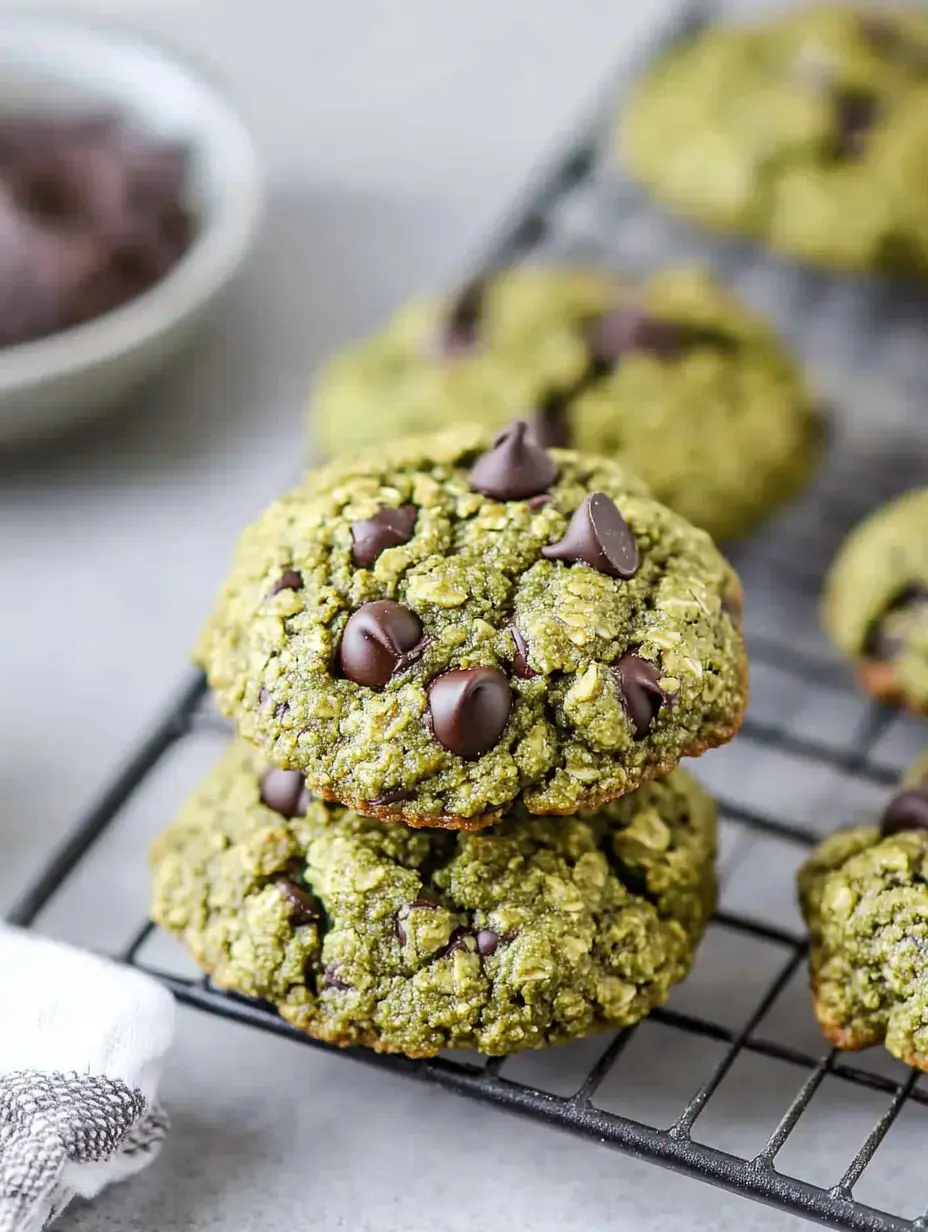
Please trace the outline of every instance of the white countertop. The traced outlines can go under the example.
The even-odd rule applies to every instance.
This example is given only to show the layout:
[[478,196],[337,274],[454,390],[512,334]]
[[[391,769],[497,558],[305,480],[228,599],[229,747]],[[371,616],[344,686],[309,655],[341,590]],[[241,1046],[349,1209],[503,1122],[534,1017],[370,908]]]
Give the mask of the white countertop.
[[[9,902],[176,688],[193,635],[226,568],[236,533],[293,473],[300,457],[303,403],[311,368],[333,347],[373,326],[410,291],[452,277],[533,168],[575,122],[637,34],[664,3],[621,4],[614,0],[474,0],[466,4],[364,0],[136,0],[71,2],[67,8],[112,13],[151,30],[209,68],[235,98],[255,134],[271,188],[263,241],[210,340],[146,405],[79,436],[0,463],[0,588],[3,596],[0,727],[0,908]],[[582,1141],[342,1060],[183,1010],[164,1092],[175,1126],[164,1155],[146,1174],[61,1221],[72,1232],[184,1229],[277,1232],[308,1228],[387,1232],[633,1229],[798,1228],[802,1223]],[[42,922],[49,930],[95,946],[124,940],[144,901],[144,842],[165,819],[147,810],[110,835]],[[205,752],[196,767],[182,766],[164,787],[165,813],[207,764]]]

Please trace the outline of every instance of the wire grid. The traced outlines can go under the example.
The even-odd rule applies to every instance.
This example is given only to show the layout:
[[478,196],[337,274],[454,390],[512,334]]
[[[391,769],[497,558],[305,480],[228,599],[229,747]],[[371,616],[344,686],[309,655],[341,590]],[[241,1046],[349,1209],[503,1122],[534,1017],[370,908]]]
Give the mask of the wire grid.
[[[819,633],[816,607],[823,571],[849,528],[868,510],[926,476],[928,420],[912,410],[928,400],[928,352],[919,318],[928,308],[922,297],[865,280],[833,279],[779,265],[748,244],[717,244],[656,213],[603,155],[602,113],[535,189],[479,268],[522,258],[585,262],[642,272],[673,257],[699,258],[775,321],[801,353],[835,409],[828,460],[808,496],[733,557],[746,586],[745,624],[755,680],[751,711],[738,741],[694,766],[719,797],[731,858],[765,878],[757,844],[769,839],[789,845],[799,858],[827,830],[853,819],[847,811],[887,793],[919,739],[896,715],[858,696]],[[665,1127],[598,1107],[595,1100],[642,1028],[605,1036],[569,1093],[556,1094],[519,1079],[515,1059],[463,1060],[447,1056],[419,1062],[348,1048],[344,1055],[509,1109],[840,1229],[928,1229],[928,1212],[908,1219],[854,1200],[855,1188],[905,1106],[922,1109],[928,1102],[916,1071],[886,1072],[817,1044],[807,1049],[777,1038],[769,1023],[788,987],[805,965],[803,930],[762,919],[751,901],[727,905],[724,891],[714,933],[761,943],[777,956],[772,973],[743,1018],[734,1023],[723,1011],[728,993],[697,1013],[674,997],[647,1020],[672,1033],[674,1052],[685,1038],[713,1042],[716,1059]],[[200,677],[194,680],[13,909],[10,921],[29,926],[178,744],[220,725]],[[826,1079],[881,1096],[883,1112],[842,1164],[844,1174],[827,1187],[777,1169],[777,1160],[799,1128]],[[721,1149],[699,1140],[700,1122],[742,1058],[754,1056],[786,1064],[796,1090],[759,1149]],[[143,959],[154,926],[145,922],[116,957],[158,977],[187,1005],[328,1051],[284,1023],[270,1007],[216,989],[207,978],[182,978]],[[787,766],[830,775],[832,785],[851,787],[850,799],[806,799],[792,808],[784,795]],[[707,7],[690,4],[668,37],[684,38],[708,18]],[[779,759],[773,776],[764,769],[770,756]]]

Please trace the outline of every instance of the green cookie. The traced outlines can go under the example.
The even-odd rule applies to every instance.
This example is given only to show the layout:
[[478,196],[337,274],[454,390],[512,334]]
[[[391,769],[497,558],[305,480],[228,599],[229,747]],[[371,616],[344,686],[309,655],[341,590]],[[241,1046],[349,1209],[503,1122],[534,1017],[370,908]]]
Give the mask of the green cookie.
[[892,1055],[919,1069],[928,1069],[928,754],[912,768],[888,806],[880,825],[861,826],[834,834],[820,844],[798,874],[801,907],[811,934],[810,968],[814,1008],[825,1035],[840,1048],[860,1049],[882,1042]]
[[879,699],[902,704],[917,713],[928,714],[928,488],[909,493],[882,508],[857,527],[840,550],[827,579],[823,607],[824,624],[837,647],[855,663],[862,687]]
[[506,1054],[633,1023],[665,1000],[672,984],[686,976],[715,899],[715,803],[681,770],[597,812],[566,819],[517,814],[478,834],[417,830],[373,821],[304,795],[299,775],[265,770],[258,753],[239,739],[153,847],[154,919],[180,938],[219,985],[273,1003],[293,1025],[322,1040],[426,1057],[444,1048],[475,1048],[491,1054]]
[[457,301],[416,301],[401,310],[382,332],[336,357],[321,374],[310,407],[310,428],[326,455],[349,455],[370,444],[470,420],[495,431],[516,416],[528,418],[541,441],[614,457],[643,479],[659,499],[719,539],[742,535],[803,487],[821,452],[821,420],[799,373],[771,331],[705,273],[686,269],[668,270],[639,285],[590,271],[516,268],[469,288]]
[[756,235],[780,252],[815,264],[849,270],[877,270],[923,277],[928,273],[928,14],[880,4],[864,11],[848,6],[801,8],[758,24],[720,24],[667,56],[640,84],[623,113],[619,141],[626,164],[661,203],[693,219],[719,229]]
[[531,813],[568,813],[607,802],[672,769],[680,759],[728,741],[740,727],[747,691],[738,579],[707,536],[657,502],[616,463],[563,450],[544,451],[528,438],[524,423],[504,433],[495,446],[475,427],[409,440],[322,469],[274,505],[242,536],[235,563],[196,649],[221,707],[276,765],[303,772],[313,793],[371,815],[415,825],[478,828],[521,802]]

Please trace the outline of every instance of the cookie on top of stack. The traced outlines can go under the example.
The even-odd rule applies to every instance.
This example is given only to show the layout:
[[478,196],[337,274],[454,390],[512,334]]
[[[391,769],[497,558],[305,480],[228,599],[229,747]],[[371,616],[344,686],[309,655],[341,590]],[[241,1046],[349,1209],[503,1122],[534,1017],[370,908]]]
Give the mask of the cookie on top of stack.
[[676,763],[732,738],[740,725],[748,693],[738,580],[707,535],[659,503],[616,462],[538,445],[519,421],[492,439],[470,425],[323,467],[270,508],[243,536],[232,570],[195,652],[224,712],[234,717],[240,734],[226,757],[153,849],[156,919],[180,937],[220,984],[273,1002],[292,1023],[320,1038],[422,1056],[453,1046],[503,1054],[637,1021],[685,975],[714,903],[715,805]]

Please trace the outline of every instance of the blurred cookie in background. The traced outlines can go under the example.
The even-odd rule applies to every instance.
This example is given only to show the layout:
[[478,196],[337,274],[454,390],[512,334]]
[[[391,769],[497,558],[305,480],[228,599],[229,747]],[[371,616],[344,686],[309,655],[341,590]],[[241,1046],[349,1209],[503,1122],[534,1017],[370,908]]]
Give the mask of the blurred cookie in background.
[[823,606],[824,624],[836,646],[856,665],[858,679],[865,690],[881,700],[898,703],[915,712],[928,715],[928,488],[908,493],[875,512],[855,529],[839,552],[827,580]]
[[617,459],[646,482],[660,500],[719,539],[741,536],[803,487],[819,458],[823,436],[821,415],[801,373],[772,331],[702,270],[670,268],[640,283],[590,269],[514,268],[468,286],[455,299],[418,299],[404,306],[380,333],[338,355],[321,374],[311,401],[310,431],[326,455],[350,454],[363,446],[468,420],[496,430],[515,417],[529,418],[542,445],[573,448]]
[[618,139],[623,164],[665,205],[684,216],[722,230],[762,237],[774,250],[818,265],[854,271],[878,270],[908,276],[928,277],[928,13],[881,5],[866,9],[845,6],[801,8],[756,24],[718,24],[670,54],[642,79],[623,112]]

